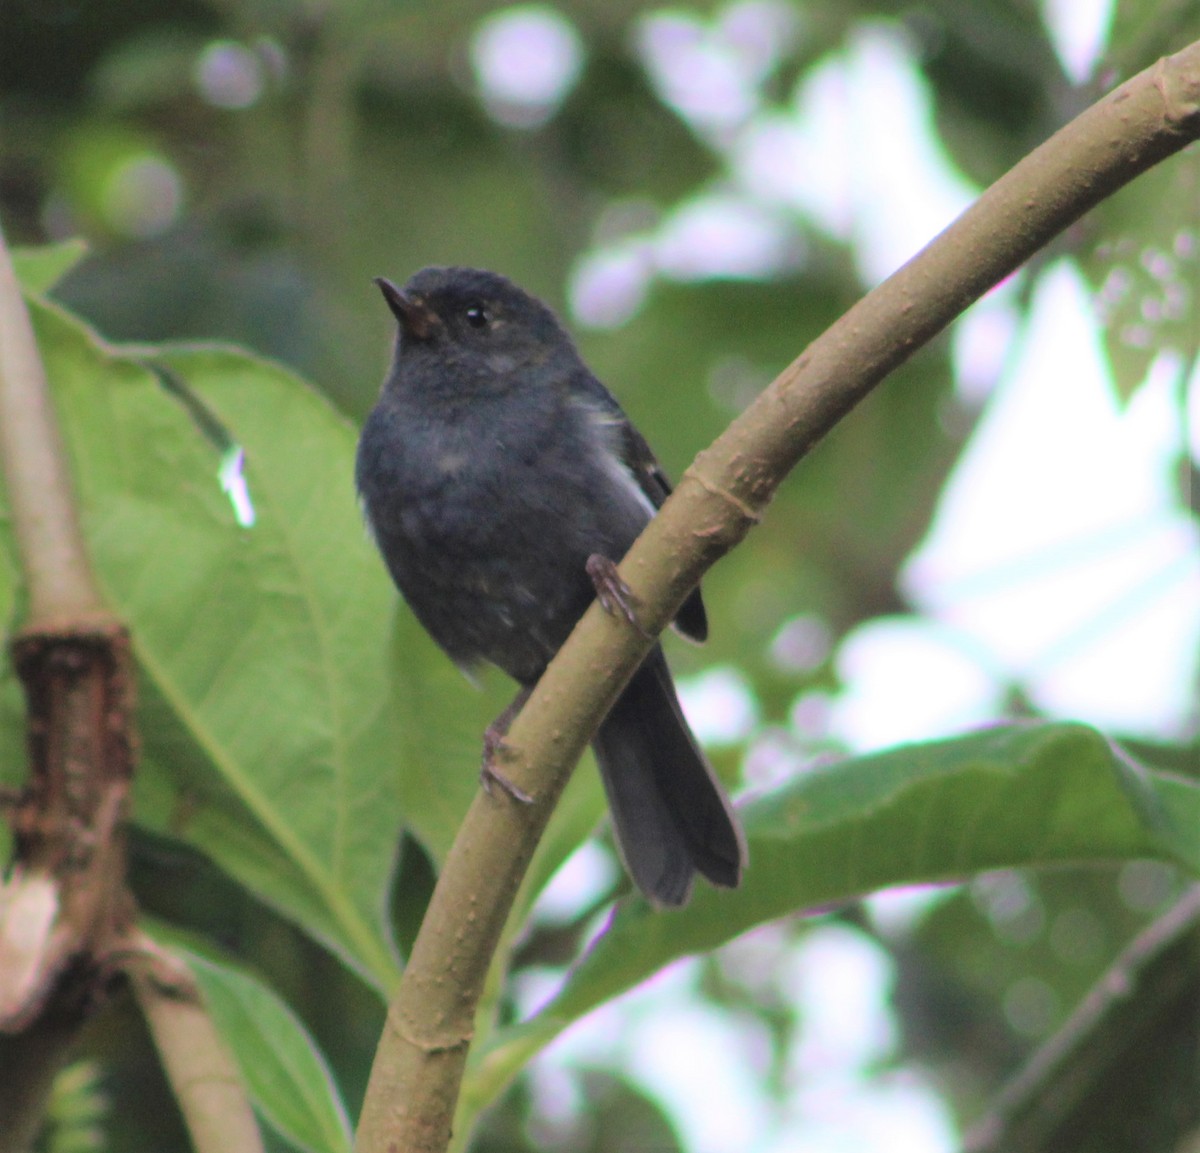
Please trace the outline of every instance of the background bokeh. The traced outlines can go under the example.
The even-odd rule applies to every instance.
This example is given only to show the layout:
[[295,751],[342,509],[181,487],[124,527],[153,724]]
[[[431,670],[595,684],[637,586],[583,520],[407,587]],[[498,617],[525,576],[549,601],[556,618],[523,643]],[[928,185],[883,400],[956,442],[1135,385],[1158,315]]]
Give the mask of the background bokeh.
[[[217,339],[239,342],[297,368],[355,421],[370,408],[390,350],[391,322],[370,281],[440,262],[495,267],[553,303],[675,476],[810,339],[930,238],[990,182],[1109,86],[1200,34],[1200,5],[1137,0],[739,1],[681,7],[572,0],[556,5],[190,0],[5,0],[0,48],[0,215],[11,243],[86,237],[91,252],[55,293],[111,340]],[[990,296],[861,405],[795,472],[762,525],[706,582],[713,638],[704,650],[671,649],[689,712],[717,762],[749,792],[834,757],[1025,715],[1082,718],[1129,740],[1148,761],[1197,773],[1200,543],[1194,488],[1199,456],[1200,155],[1192,148],[1113,198]],[[480,1150],[950,1150],[1005,1075],[1054,1028],[1140,926],[1179,889],[1166,866],[1128,866],[985,876],[965,887],[882,895],[858,906],[773,924],[704,959],[683,964],[566,1033],[489,1116]],[[201,859],[141,834],[134,843],[135,884],[145,909],[209,934],[267,975],[318,1037],[352,1109],[361,1095],[383,1010],[352,974]],[[89,1037],[109,1149],[185,1149],[185,1139],[142,1027],[131,1011],[103,1017]],[[521,954],[508,1012],[520,1015],[550,995],[614,874],[602,836],[571,859],[544,896]],[[472,741],[509,691],[497,677],[479,694],[447,677],[450,716]],[[429,890],[432,866],[406,841],[394,904],[404,939]]]

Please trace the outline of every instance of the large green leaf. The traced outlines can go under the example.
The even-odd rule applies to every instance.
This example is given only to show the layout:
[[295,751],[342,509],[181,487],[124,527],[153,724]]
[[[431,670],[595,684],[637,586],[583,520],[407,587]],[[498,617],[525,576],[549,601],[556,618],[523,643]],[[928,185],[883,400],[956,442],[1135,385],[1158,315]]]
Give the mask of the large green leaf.
[[1177,51],[1200,35],[1200,9],[1188,0],[1174,0],[1165,4],[1154,0],[1117,0],[1112,15],[1105,58],[1102,62],[1101,76],[1105,67],[1112,70],[1117,82],[1123,81],[1161,55]]
[[52,306],[30,303],[75,475],[88,542],[107,599],[130,628],[141,675],[143,760],[136,782],[137,820],[193,842],[244,883],[326,942],[380,987],[391,985],[397,970],[384,908],[401,819],[386,636],[395,597],[362,529],[351,482],[354,430],[312,391],[279,367],[228,349],[173,350],[162,359],[244,449],[256,523],[241,528],[217,482],[218,454],[188,411],[133,354],[106,346],[77,321]]
[[[387,979],[389,966],[378,947],[389,936],[383,913],[401,817],[396,713],[391,709],[388,632],[396,598],[363,529],[351,483],[355,431],[302,383],[279,368],[234,351],[199,349],[169,353],[163,359],[218,419],[246,453],[246,473],[257,519],[250,530],[231,529],[223,506],[226,572],[233,606],[218,589],[178,589],[176,606],[211,607],[210,623],[191,631],[186,646],[177,644],[169,620],[140,623],[137,649],[156,661],[156,682],[202,746],[218,745],[222,776],[269,834],[271,851],[281,850],[338,920],[372,934],[341,942],[376,979]],[[215,823],[206,838],[209,847],[249,863],[259,840],[239,845]],[[276,873],[268,858],[256,881],[259,889]]]
[[751,860],[740,890],[699,889],[687,909],[658,913],[638,898],[623,902],[596,943],[574,968],[557,996],[530,1021],[497,1032],[488,1051],[480,1053],[464,1093],[482,1108],[532,1055],[579,1017],[639,983],[675,959],[715,948],[755,925],[800,910],[815,909],[894,885],[951,881],[993,868],[1156,856],[1200,872],[1200,787],[1192,781],[1148,771],[1093,729],[1073,724],[1031,724],[1001,727],[953,739],[903,747],[804,774],[781,789],[751,801],[743,810]]

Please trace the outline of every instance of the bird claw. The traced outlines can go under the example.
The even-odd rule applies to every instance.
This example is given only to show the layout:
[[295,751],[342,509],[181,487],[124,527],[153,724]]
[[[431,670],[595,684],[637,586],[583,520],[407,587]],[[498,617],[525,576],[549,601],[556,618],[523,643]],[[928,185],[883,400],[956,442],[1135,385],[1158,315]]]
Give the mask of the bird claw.
[[646,639],[654,639],[642,627],[637,617],[633,602],[633,594],[626,582],[620,577],[616,564],[610,559],[600,554],[593,554],[586,561],[586,570],[595,588],[597,599],[608,615],[620,615]]
[[494,796],[493,785],[499,786],[501,790],[509,795],[513,800],[526,805],[533,803],[533,796],[520,788],[495,768],[494,764],[485,757],[480,771],[480,783],[489,796]]
[[504,739],[513,720],[529,696],[530,690],[526,688],[521,690],[511,703],[485,730],[483,738],[483,750],[480,777],[480,783],[489,796],[493,796],[493,785],[498,786],[514,800],[523,804],[530,804],[534,801],[531,795],[518,787],[496,768],[495,760],[508,748]]

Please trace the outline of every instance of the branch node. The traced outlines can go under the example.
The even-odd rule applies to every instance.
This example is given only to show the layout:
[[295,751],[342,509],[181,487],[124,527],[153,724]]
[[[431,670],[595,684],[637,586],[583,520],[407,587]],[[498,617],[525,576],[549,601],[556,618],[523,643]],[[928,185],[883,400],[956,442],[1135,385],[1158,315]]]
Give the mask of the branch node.
[[1163,101],[1163,116],[1167,123],[1180,132],[1186,132],[1188,121],[1200,114],[1200,95],[1193,86],[1189,89],[1185,68],[1180,76],[1181,69],[1176,66],[1175,57],[1161,57],[1153,67],[1152,83]]
[[389,1024],[394,1033],[408,1045],[426,1056],[433,1056],[460,1051],[466,1053],[474,1037],[473,1029],[460,1033],[452,1033],[445,1037],[423,1036],[407,1022],[404,1015],[393,1006],[389,1009],[388,1018]]
[[684,480],[692,480],[708,493],[716,497],[737,511],[743,520],[751,527],[761,522],[762,514],[736,494],[712,480],[693,465],[684,472]]

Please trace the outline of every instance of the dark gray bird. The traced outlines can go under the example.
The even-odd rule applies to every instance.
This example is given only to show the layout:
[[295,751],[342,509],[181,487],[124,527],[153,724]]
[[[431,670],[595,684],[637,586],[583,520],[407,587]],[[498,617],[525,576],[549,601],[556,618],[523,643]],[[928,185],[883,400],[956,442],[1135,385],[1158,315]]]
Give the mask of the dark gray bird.
[[[464,268],[426,268],[400,289],[385,279],[376,280],[399,325],[394,360],[358,445],[356,480],[369,523],[392,578],[421,623],[452,659],[465,668],[486,660],[518,680],[523,691],[485,735],[485,784],[492,754],[514,714],[594,597],[628,612],[614,568],[671,490],[649,447],[608,391],[584,364],[568,334],[549,308],[497,273]],[[593,743],[625,866],[642,892],[657,905],[685,904],[697,871],[718,886],[737,887],[746,855],[743,835],[727,798],[684,720],[662,650],[657,644],[603,722]],[[682,606],[674,624],[681,633],[701,642],[708,630],[699,588]]]

